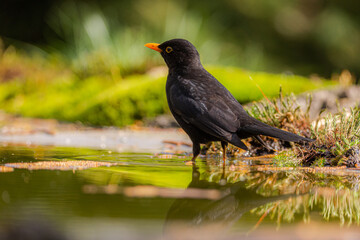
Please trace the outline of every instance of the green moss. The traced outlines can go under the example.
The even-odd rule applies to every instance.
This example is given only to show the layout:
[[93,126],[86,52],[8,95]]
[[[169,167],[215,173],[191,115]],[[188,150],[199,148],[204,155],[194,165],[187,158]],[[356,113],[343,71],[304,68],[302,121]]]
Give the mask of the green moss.
[[308,78],[300,76],[283,74],[275,74],[260,72],[252,72],[233,67],[213,67],[208,68],[210,73],[212,73],[236,98],[239,102],[244,103],[258,100],[263,98],[263,95],[257,86],[258,85],[267,97],[273,97],[278,96],[280,85],[285,94],[291,93],[295,93],[295,94],[314,89],[335,84],[331,81],[322,81],[324,80],[313,81]]
[[[166,76],[154,77],[145,74],[141,75],[133,75],[122,78],[118,75],[92,75],[87,77],[76,75],[70,68],[56,62],[47,62],[43,59],[31,61],[31,57],[20,54],[15,51],[7,51],[0,60],[0,72],[18,72],[11,78],[0,74],[0,108],[8,112],[30,117],[51,118],[67,121],[80,121],[86,124],[95,125],[109,125],[122,126],[131,124],[136,120],[152,117],[167,112],[168,108],[165,93]],[[234,67],[217,67],[213,66],[208,68],[234,95],[242,103],[256,100],[262,98],[262,92],[256,87],[257,83],[269,98],[277,95],[280,84],[285,92],[299,92],[329,85],[334,82],[320,80],[316,82],[304,77],[277,74],[259,73],[248,72]],[[250,80],[250,76],[255,80]]]
[[326,163],[327,162],[325,158],[318,158],[320,159],[316,159],[313,163],[312,166],[317,167],[324,167]]
[[291,151],[285,151],[280,153],[274,157],[274,165],[278,167],[296,167],[300,166],[301,161],[297,158],[296,154]]

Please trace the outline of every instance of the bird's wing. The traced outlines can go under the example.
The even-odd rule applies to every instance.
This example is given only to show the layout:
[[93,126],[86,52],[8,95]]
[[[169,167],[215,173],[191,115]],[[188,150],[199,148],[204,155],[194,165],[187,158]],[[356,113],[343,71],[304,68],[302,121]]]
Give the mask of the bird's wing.
[[184,121],[193,125],[197,127],[203,131],[213,136],[217,137],[221,139],[225,139],[231,137],[231,135],[237,131],[239,127],[238,122],[238,116],[233,112],[224,99],[220,97],[215,95],[211,96],[207,95],[206,98],[195,99],[187,95],[181,94],[173,94],[170,98],[171,102],[174,107],[173,109]]

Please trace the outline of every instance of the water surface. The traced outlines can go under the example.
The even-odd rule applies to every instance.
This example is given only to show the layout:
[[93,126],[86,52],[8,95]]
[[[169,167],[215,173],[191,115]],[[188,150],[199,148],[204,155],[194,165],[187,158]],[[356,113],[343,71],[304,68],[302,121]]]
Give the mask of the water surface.
[[30,239],[42,239],[41,236],[54,236],[49,239],[224,239],[245,238],[252,239],[341,239],[358,239],[360,218],[359,173],[355,171],[339,171],[332,173],[310,169],[300,170],[285,168],[274,168],[270,159],[229,159],[224,165],[218,156],[198,159],[195,165],[185,156],[138,153],[119,153],[108,151],[76,148],[7,146],[0,148],[0,165],[9,166],[13,163],[45,161],[95,161],[116,163],[117,165],[86,169],[54,170],[3,169],[0,173],[0,234],[6,239],[14,239],[22,234],[35,237]]

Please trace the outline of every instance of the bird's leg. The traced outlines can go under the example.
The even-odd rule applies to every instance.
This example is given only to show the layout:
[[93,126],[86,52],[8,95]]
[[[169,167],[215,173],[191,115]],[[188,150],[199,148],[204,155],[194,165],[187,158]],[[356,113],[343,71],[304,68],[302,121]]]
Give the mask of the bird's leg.
[[200,153],[200,144],[196,142],[193,142],[193,154],[192,161],[196,161],[195,160]]
[[223,150],[223,161],[225,164],[226,158],[226,151],[228,144],[227,142],[221,141],[221,143]]
[[192,169],[192,182],[195,181],[199,181],[200,173],[198,169],[199,169],[197,166],[195,161],[193,161],[192,164],[193,168]]
[[223,168],[222,175],[219,183],[221,186],[225,186],[227,182],[225,175],[226,176],[226,148],[228,144],[227,142],[221,142],[223,149],[223,166],[222,166]]
[[221,186],[225,186],[227,184],[227,180],[225,176],[226,176],[225,169],[225,161],[223,161],[223,170],[221,178],[219,182],[219,183]]

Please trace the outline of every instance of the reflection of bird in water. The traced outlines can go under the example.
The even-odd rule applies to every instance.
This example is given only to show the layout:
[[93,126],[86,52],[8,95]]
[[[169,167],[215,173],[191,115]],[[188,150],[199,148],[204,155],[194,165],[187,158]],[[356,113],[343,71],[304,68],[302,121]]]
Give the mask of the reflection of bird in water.
[[265,197],[257,193],[256,190],[246,188],[245,182],[227,183],[224,177],[219,183],[211,182],[204,180],[200,180],[200,174],[195,164],[193,166],[193,178],[187,189],[217,189],[220,193],[218,199],[198,199],[180,198],[175,201],[170,208],[167,215],[164,230],[165,236],[171,239],[185,239],[178,236],[190,236],[201,234],[206,234],[212,239],[218,239],[214,236],[218,234],[223,236],[225,230],[234,225],[244,214],[257,207],[276,201],[290,198],[297,195],[291,194],[269,197]]

